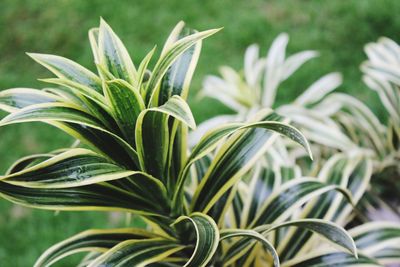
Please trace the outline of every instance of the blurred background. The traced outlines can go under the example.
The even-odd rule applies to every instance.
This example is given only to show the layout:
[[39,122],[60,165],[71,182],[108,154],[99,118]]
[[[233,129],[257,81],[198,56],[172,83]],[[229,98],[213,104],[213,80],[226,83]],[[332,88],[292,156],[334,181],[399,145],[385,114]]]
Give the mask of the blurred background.
[[[194,1],[184,0],[107,1],[95,0],[31,0],[1,0],[0,5],[0,90],[18,87],[40,88],[47,86],[36,79],[51,77],[50,73],[27,57],[24,52],[36,52],[60,55],[71,59],[94,71],[94,66],[87,35],[89,29],[98,25],[100,15],[109,23],[125,44],[136,64],[156,43],[161,48],[170,31],[179,20],[184,20],[190,27],[202,30],[217,27],[224,27],[223,31],[205,41],[197,70],[191,87],[190,103],[198,123],[218,113],[230,113],[228,109],[211,100],[195,98],[201,87],[202,80],[206,74],[216,74],[220,65],[229,65],[239,70],[242,66],[245,48],[252,43],[260,43],[261,51],[265,55],[272,40],[282,31],[290,34],[289,53],[309,49],[318,50],[321,56],[306,64],[291,78],[283,83],[283,88],[279,92],[278,99],[282,102],[288,102],[322,75],[332,71],[341,71],[345,80],[340,90],[351,93],[370,105],[378,115],[382,112],[374,100],[376,96],[362,84],[359,66],[364,59],[363,45],[385,35],[399,43],[400,20],[398,16],[400,9],[400,1],[396,0],[299,1],[288,0],[274,1],[250,0],[243,1],[213,0]],[[31,266],[37,257],[49,246],[73,234],[88,228],[118,227],[124,224],[120,215],[91,212],[62,212],[58,213],[20,208],[0,199],[0,266]],[[0,128],[0,175],[15,160],[28,154],[45,152],[72,144],[72,140],[61,132],[43,124],[24,124]],[[70,266],[76,259],[63,261],[59,266]],[[0,112],[1,118],[6,114]]]

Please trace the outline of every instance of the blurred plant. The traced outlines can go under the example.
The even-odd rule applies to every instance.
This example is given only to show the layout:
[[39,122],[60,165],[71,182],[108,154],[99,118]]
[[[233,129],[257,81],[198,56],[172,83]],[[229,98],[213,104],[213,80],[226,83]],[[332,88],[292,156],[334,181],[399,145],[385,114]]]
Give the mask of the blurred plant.
[[[329,219],[343,226],[349,225],[356,216],[357,223],[369,220],[365,217],[389,219],[399,221],[397,211],[384,200],[388,190],[394,201],[399,201],[400,191],[398,187],[399,169],[399,80],[399,67],[400,51],[399,46],[389,39],[383,39],[377,44],[367,45],[366,51],[370,59],[362,68],[366,74],[364,79],[371,88],[377,91],[388,112],[389,118],[388,126],[384,125],[364,103],[349,95],[342,93],[330,93],[341,84],[341,75],[337,73],[328,74],[316,81],[291,103],[276,106],[275,99],[277,91],[281,84],[306,62],[318,54],[313,51],[304,51],[285,58],[288,35],[282,34],[275,39],[269,50],[266,58],[260,57],[258,45],[253,45],[246,49],[243,72],[236,72],[232,68],[224,66],[220,70],[222,77],[208,76],[204,81],[204,89],[201,94],[218,100],[238,113],[231,115],[221,115],[202,123],[190,138],[194,144],[207,129],[221,123],[243,120],[261,108],[274,107],[277,113],[290,119],[292,123],[302,131],[307,139],[311,141],[311,147],[314,157],[314,162],[310,162],[303,157],[307,154],[297,149],[289,140],[278,139],[267,152],[264,163],[260,163],[261,172],[248,175],[263,176],[265,172],[274,174],[268,183],[273,187],[283,181],[290,181],[296,177],[307,176],[316,176],[329,184],[338,184],[352,192],[354,200],[358,206],[359,211],[354,213],[351,208],[337,202],[332,196],[321,196],[313,203],[308,204],[294,217]],[[309,236],[298,233],[285,238],[281,241],[288,246],[286,255],[282,243],[278,249],[282,258],[293,257],[298,253],[306,251],[309,245],[321,246]],[[391,259],[378,259],[381,263],[400,262],[399,238],[394,241],[382,251],[396,251]],[[331,179],[324,177],[333,159],[342,157],[342,165],[338,168],[337,177]],[[351,165],[354,173],[350,174],[345,171],[346,163]],[[358,227],[368,229],[368,225],[374,225],[379,232],[378,224],[366,224]],[[400,224],[394,222],[391,224],[398,229]],[[361,181],[354,177],[366,175]],[[378,252],[377,258],[385,253]],[[261,182],[254,182],[258,188]],[[375,254],[367,254],[373,258]]]
[[[354,197],[342,186],[347,179],[365,186],[370,168],[369,162],[337,156],[326,165],[318,178],[290,177],[291,170],[279,169],[241,181],[274,142],[280,133],[300,144],[310,153],[308,142],[297,129],[287,124],[285,118],[268,109],[259,109],[244,123],[229,123],[210,130],[189,152],[187,146],[188,127],[194,128],[196,124],[186,100],[190,83],[201,50],[201,41],[219,30],[196,32],[186,29],[181,22],[173,30],[152,70],[148,70],[155,51],[151,49],[136,69],[121,40],[102,19],[99,27],[89,31],[89,37],[97,69],[98,75],[68,59],[54,55],[28,54],[58,77],[42,80],[60,87],[41,90],[18,88],[0,91],[0,108],[11,113],[0,121],[0,126],[28,122],[43,122],[55,126],[85,144],[84,148],[73,147],[25,157],[15,162],[0,179],[0,195],[7,200],[30,207],[53,210],[117,210],[141,216],[147,225],[147,229],[131,228],[84,231],[49,248],[38,260],[34,266],[49,266],[67,256],[81,252],[88,252],[80,266],[216,266],[279,265],[279,257],[275,247],[282,248],[282,260],[291,266],[338,262],[357,264],[375,264],[374,260],[362,254],[358,258],[354,239],[364,253],[372,250],[376,240],[390,242],[400,234],[397,226],[378,226],[375,235],[370,236],[375,225],[355,229],[352,237],[341,227],[329,221],[303,215],[313,198],[325,193],[344,209],[333,214],[342,221],[350,208],[347,201],[354,202],[359,198],[356,187]],[[294,238],[298,234],[323,236],[352,254],[329,249],[325,251],[311,246],[284,244],[283,240]],[[311,258],[292,257],[303,251],[319,252]],[[368,255],[383,253],[380,246]],[[255,169],[253,173],[266,172],[269,168]],[[281,179],[269,179],[281,174]],[[293,225],[298,231],[292,232]]]

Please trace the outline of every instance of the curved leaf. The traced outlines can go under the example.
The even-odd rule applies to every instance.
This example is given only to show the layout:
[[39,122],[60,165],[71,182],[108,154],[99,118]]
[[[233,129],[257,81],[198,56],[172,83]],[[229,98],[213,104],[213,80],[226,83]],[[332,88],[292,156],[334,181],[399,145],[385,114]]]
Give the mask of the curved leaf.
[[103,66],[116,78],[122,79],[128,82],[133,86],[137,74],[136,70],[128,52],[122,42],[119,38],[113,31],[109,25],[101,18],[98,36],[98,54],[99,62],[95,62]]
[[110,103],[113,111],[114,116],[120,129],[124,135],[125,139],[133,146],[135,145],[135,128],[137,119],[141,111],[145,109],[145,106],[139,92],[129,84],[122,80],[112,80],[104,84],[104,87],[106,98]]
[[99,93],[103,92],[100,78],[96,75],[87,69],[76,63],[68,59],[59,56],[44,54],[30,53],[26,53],[37,62],[42,65],[55,74],[58,78],[69,80],[75,83],[83,85],[88,87],[94,90]]
[[359,255],[359,258],[356,258],[346,253],[340,252],[319,252],[312,255],[308,255],[301,257],[296,258],[292,260],[285,262],[281,267],[309,267],[332,266],[354,266],[367,267],[365,266],[372,267],[377,266],[381,267],[381,265],[376,262],[372,259],[364,255]]
[[[163,77],[169,68],[180,55],[199,41],[210,36],[220,30],[218,29],[211,30],[195,33],[191,35],[185,37],[177,41],[172,45],[168,49],[160,58],[156,64],[154,68],[151,76],[146,88],[145,95],[145,101],[149,107],[152,105],[153,96]],[[154,106],[158,105],[153,105]]]
[[45,251],[36,262],[34,266],[35,267],[49,266],[70,255],[81,252],[105,252],[116,245],[126,240],[155,238],[157,235],[142,229],[127,228],[123,229],[97,230],[89,230],[85,231],[54,245]]
[[152,263],[161,261],[171,255],[183,249],[184,247],[179,245],[172,241],[162,238],[152,238],[145,240],[128,240],[120,243],[112,248],[89,264],[88,267],[113,266],[134,266],[143,267]]
[[0,92],[0,109],[9,112],[13,112],[31,105],[46,103],[58,102],[62,100],[61,98],[53,94],[42,91],[36,89],[24,88],[14,88],[12,89],[8,89]]
[[281,222],[290,216],[292,212],[303,204],[317,196],[333,190],[336,190],[344,195],[348,199],[350,203],[353,203],[351,195],[347,190],[336,185],[331,185],[321,182],[314,178],[298,178],[285,184],[270,197],[259,210],[256,217],[249,226],[254,227],[259,225],[277,222]]
[[[249,242],[253,239],[254,239],[261,242],[264,247],[270,252],[273,258],[273,263],[275,267],[281,266],[280,265],[279,257],[274,247],[264,236],[257,232],[253,230],[231,229],[225,229],[220,231],[220,239],[221,241],[228,238],[239,237],[249,237]],[[243,251],[247,251],[241,249],[237,251],[230,251],[230,254],[235,255],[239,255],[243,253]],[[229,257],[224,259],[225,260],[224,264],[229,264]],[[251,248],[251,244],[248,244],[249,248]]]
[[209,262],[218,248],[218,244],[220,237],[219,230],[216,224],[212,218],[204,214],[196,212],[188,216],[182,216],[177,219],[173,224],[177,226],[183,222],[186,221],[190,222],[195,231],[196,244],[192,255],[188,262],[183,266],[188,267],[205,267]]

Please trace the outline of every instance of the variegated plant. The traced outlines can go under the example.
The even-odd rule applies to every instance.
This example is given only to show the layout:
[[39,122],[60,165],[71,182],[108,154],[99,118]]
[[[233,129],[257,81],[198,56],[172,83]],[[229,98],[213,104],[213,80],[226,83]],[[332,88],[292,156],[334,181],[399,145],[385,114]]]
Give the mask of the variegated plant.
[[[259,198],[264,199],[266,192],[272,193],[283,182],[294,181],[303,176],[316,176],[329,184],[340,185],[349,190],[353,195],[354,201],[364,213],[366,208],[368,214],[353,213],[351,207],[338,203],[340,196],[328,195],[321,196],[291,218],[310,218],[331,220],[345,227],[357,214],[357,220],[365,220],[366,216],[387,219],[398,220],[388,209],[378,214],[374,206],[388,205],[371,193],[371,182],[383,185],[381,176],[387,176],[386,170],[397,169],[397,175],[390,172],[392,184],[389,186],[395,199],[400,193],[394,189],[398,180],[399,144],[397,119],[399,110],[399,66],[400,50],[398,45],[387,39],[381,40],[379,44],[371,44],[365,49],[371,60],[362,66],[366,74],[364,79],[370,87],[378,91],[391,119],[388,127],[383,124],[365,104],[350,95],[339,93],[331,93],[341,82],[341,76],[336,73],[328,74],[313,84],[291,103],[275,107],[275,96],[281,82],[289,78],[303,63],[316,56],[316,52],[310,51],[300,52],[285,59],[285,52],[289,37],[283,33],[273,43],[266,58],[259,58],[258,46],[252,45],[246,51],[243,72],[238,73],[229,67],[221,67],[221,77],[213,76],[206,77],[202,94],[219,100],[238,113],[231,115],[221,115],[203,123],[191,136],[191,142],[195,144],[203,132],[217,124],[242,120],[264,107],[274,107],[279,114],[283,114],[293,122],[311,142],[311,146],[314,156],[314,164],[304,160],[305,153],[285,140],[278,138],[267,152],[265,163],[258,165],[259,171],[252,174],[250,185],[254,185],[257,192],[263,183],[259,180],[265,179],[270,188],[261,190]],[[283,244],[278,251],[285,260],[296,256],[314,246],[320,246],[319,242],[304,234],[296,233],[283,237]],[[398,236],[394,235],[392,241],[384,240],[375,240],[369,244],[383,250],[378,253],[365,253],[381,263],[393,262],[400,263],[399,244]],[[327,176],[327,170],[331,169],[335,161],[341,162],[333,177]],[[384,222],[380,230],[379,224],[374,224],[374,231],[385,233]],[[398,229],[400,224],[394,221],[391,225]],[[320,258],[326,257],[325,253],[317,252]],[[360,228],[369,229],[369,224],[364,224]],[[388,259],[379,258],[385,254],[387,250]],[[268,178],[262,177],[268,173]]]
[[[342,198],[355,202],[359,196],[342,187],[341,181],[335,185],[328,180],[339,178],[331,173],[343,170],[332,163],[319,178],[305,178],[270,180],[268,175],[257,175],[250,181],[246,180],[247,174],[281,134],[298,143],[310,152],[308,142],[298,130],[286,123],[286,119],[268,109],[261,109],[243,123],[230,123],[211,129],[190,151],[187,144],[188,128],[195,128],[194,119],[186,102],[190,83],[201,50],[201,40],[219,30],[197,32],[185,29],[183,23],[179,23],[172,32],[150,72],[150,62],[156,50],[151,50],[136,68],[122,42],[107,24],[102,20],[99,28],[90,30],[89,37],[97,70],[96,74],[72,61],[59,56],[39,54],[29,54],[32,58],[52,72],[57,77],[42,80],[57,87],[44,89],[16,88],[0,92],[0,108],[10,113],[0,121],[0,126],[26,122],[42,122],[55,126],[80,141],[84,146],[63,149],[25,157],[15,162],[0,179],[0,196],[12,202],[30,207],[52,210],[117,210],[141,216],[147,225],[146,229],[131,228],[89,230],[62,241],[49,249],[38,259],[35,266],[49,266],[67,256],[81,252],[88,253],[79,266],[280,266],[277,249],[282,251],[281,261],[288,266],[312,266],[307,259],[296,257],[304,252],[294,245],[289,254],[283,251],[292,245],[282,241],[293,237],[290,227],[294,226],[303,234],[312,233],[327,238],[347,252],[329,249],[312,259],[313,263],[339,260],[357,264],[377,264],[362,253],[358,256],[353,238],[364,252],[371,249],[370,239],[387,238],[379,227],[379,235],[368,237],[367,242],[362,243],[364,235],[369,235],[374,225],[355,230],[352,238],[343,228],[329,221],[302,215],[313,198],[326,193],[348,209],[348,205]],[[352,166],[345,168],[347,180],[359,161],[345,161]],[[389,225],[386,230],[399,237],[399,228]],[[386,259],[389,251],[378,248],[373,251]],[[363,172],[356,172],[357,182],[365,183]],[[321,249],[308,246],[304,251],[321,253]],[[342,214],[335,214],[338,219],[345,220]],[[363,170],[368,173],[370,166],[366,164]]]

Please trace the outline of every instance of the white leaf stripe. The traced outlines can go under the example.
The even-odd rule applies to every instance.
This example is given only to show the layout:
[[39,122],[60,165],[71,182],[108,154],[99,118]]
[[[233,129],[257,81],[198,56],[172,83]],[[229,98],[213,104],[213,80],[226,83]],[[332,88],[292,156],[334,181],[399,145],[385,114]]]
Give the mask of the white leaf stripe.
[[[261,242],[264,247],[270,252],[273,258],[273,263],[275,267],[281,266],[280,265],[279,257],[274,247],[273,246],[264,236],[257,232],[253,230],[231,229],[223,229],[225,230],[221,230],[220,237],[221,241],[225,239],[236,237],[247,237],[251,240],[252,239],[254,239]],[[224,259],[227,260],[229,259]]]
[[62,79],[66,79],[76,83],[81,84],[90,88],[99,93],[102,91],[101,86],[101,82],[100,78],[90,71],[78,64],[68,59],[59,56],[43,54],[31,53],[27,53],[29,56],[52,72],[58,77]]
[[195,248],[192,255],[189,260],[184,266],[187,267],[206,267],[209,262],[213,256],[218,247],[218,243],[220,238],[219,230],[216,224],[212,218],[204,214],[196,212],[188,216],[182,216],[177,219],[173,224],[178,226],[178,225],[186,221],[190,222],[195,231],[196,237],[196,243]]

